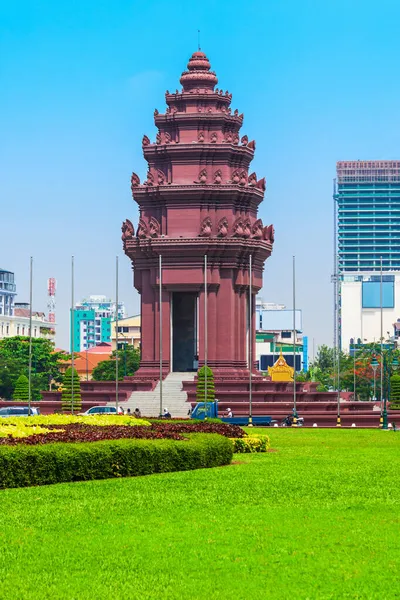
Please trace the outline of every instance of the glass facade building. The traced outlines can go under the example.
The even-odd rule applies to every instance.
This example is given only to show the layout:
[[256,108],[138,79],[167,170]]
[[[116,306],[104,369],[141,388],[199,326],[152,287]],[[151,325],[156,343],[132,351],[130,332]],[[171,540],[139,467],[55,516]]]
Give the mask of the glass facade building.
[[8,316],[12,316],[14,313],[14,299],[16,295],[16,287],[14,279],[14,273],[0,268],[0,315]]
[[342,161],[337,163],[337,189],[338,267],[339,273],[354,272],[358,273],[380,271],[380,261],[382,256],[383,271],[400,271],[400,161]]

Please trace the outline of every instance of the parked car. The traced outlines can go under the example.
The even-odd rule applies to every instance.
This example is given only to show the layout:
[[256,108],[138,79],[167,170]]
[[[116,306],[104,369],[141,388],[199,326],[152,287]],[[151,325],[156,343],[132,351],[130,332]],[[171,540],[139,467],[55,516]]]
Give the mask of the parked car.
[[[94,406],[96,407],[92,407],[85,412],[80,414],[87,416],[85,415],[106,414],[117,414],[117,410],[116,407],[110,406]],[[124,414],[123,410],[119,405],[118,410],[118,414]]]
[[32,408],[15,406],[13,407],[8,407],[0,408],[0,416],[1,418],[21,416],[36,416],[40,415],[40,411],[38,408],[30,407]]

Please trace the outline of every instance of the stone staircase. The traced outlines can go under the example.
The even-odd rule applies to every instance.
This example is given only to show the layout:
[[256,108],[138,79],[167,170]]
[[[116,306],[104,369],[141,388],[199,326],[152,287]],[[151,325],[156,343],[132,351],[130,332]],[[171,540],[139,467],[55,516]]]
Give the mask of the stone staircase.
[[[162,392],[163,399],[162,404],[163,409],[167,407],[173,418],[182,417],[187,417],[190,404],[187,403],[187,393],[182,390],[182,381],[193,381],[196,373],[178,372],[170,372],[163,381]],[[159,381],[156,387],[153,391],[134,391],[126,402],[122,403],[125,411],[129,408],[133,414],[134,408],[139,408],[143,417],[158,417],[160,413],[160,384]]]

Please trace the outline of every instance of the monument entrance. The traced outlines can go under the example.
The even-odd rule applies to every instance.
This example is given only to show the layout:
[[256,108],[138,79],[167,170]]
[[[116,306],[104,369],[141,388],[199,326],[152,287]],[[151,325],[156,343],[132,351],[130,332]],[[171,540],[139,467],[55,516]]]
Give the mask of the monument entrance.
[[173,292],[172,297],[172,370],[176,372],[185,372],[198,370],[194,368],[194,361],[197,354],[197,294],[186,292]]

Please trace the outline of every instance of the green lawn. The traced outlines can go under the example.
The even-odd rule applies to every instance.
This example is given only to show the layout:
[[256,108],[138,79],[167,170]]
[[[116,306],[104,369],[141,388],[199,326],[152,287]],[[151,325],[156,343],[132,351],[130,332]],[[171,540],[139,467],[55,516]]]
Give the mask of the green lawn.
[[400,433],[366,430],[273,429],[269,432],[275,452],[261,455],[234,455],[235,465],[220,468],[125,479],[0,491],[0,599],[75,599],[253,599],[400,598]]

